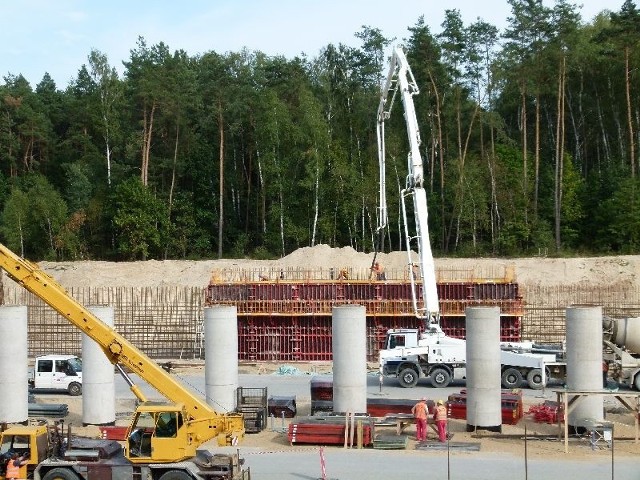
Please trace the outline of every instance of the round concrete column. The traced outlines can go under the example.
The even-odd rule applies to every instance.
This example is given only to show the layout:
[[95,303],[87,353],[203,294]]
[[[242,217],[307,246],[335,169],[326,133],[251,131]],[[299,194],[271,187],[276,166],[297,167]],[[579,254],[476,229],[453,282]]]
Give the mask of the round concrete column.
[[0,403],[0,422],[13,423],[22,423],[28,421],[28,350],[27,335],[28,311],[26,306],[0,306],[0,366]]
[[364,306],[354,305],[341,305],[332,308],[332,340],[333,362],[333,411],[338,412],[367,413],[367,370],[366,347],[366,310]]
[[[567,391],[578,391],[603,390],[602,374],[603,351],[602,338],[602,306],[573,306],[566,309],[567,353]],[[568,425],[574,429],[588,426],[589,421],[603,421],[603,397],[599,395],[593,396],[584,396],[576,401],[573,408],[568,416]]]
[[501,367],[500,344],[500,309],[496,307],[471,307],[466,309],[466,354],[467,416],[467,431],[482,429],[500,432],[502,423],[501,408]]
[[236,391],[238,387],[238,339],[237,310],[236,306],[220,305],[204,308],[205,369],[206,401],[216,410],[222,412],[233,412],[236,408]]
[[[83,365],[82,380],[83,386],[82,409],[82,420],[84,425],[115,425],[115,397],[114,366],[108,359],[97,343],[85,334],[82,334],[82,359]],[[114,322],[114,308],[109,306],[90,306],[86,308],[104,323],[113,328]]]

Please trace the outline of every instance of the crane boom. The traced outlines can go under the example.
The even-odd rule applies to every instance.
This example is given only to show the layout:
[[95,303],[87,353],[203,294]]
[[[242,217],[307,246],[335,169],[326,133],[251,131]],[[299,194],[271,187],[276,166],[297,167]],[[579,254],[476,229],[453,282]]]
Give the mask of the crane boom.
[[191,392],[141,351],[69,295],[63,287],[36,265],[18,256],[0,243],[0,267],[16,282],[41,299],[66,319],[98,344],[112,364],[116,365],[129,384],[133,393],[142,402],[136,413],[136,419],[147,405],[148,411],[153,413],[154,419],[162,411],[157,402],[148,402],[138,387],[126,375],[122,367],[126,367],[148,383],[175,405],[165,409],[180,414],[182,421],[176,421],[180,428],[185,427],[185,445],[175,445],[161,458],[151,457],[155,461],[174,461],[194,455],[197,446],[215,437],[222,443],[220,435],[228,439],[232,436],[240,436],[244,434],[244,426],[241,414],[219,414],[200,398]]
[[[393,51],[386,81],[382,89],[377,115],[377,130],[380,184],[379,201],[378,232],[388,226],[388,218],[386,196],[385,121],[390,118],[395,97],[399,92],[403,106],[409,144],[408,163],[408,172],[404,188],[400,192],[404,228],[405,242],[408,258],[407,266],[411,280],[414,313],[420,318],[425,318],[431,323],[439,323],[439,304],[436,281],[435,268],[428,231],[428,220],[427,197],[423,185],[423,164],[420,149],[421,141],[413,99],[420,92],[402,48],[398,46]],[[408,196],[412,198],[415,233],[410,230],[405,200]],[[412,257],[412,248],[415,244],[418,257],[417,263]],[[421,290],[421,305],[418,301],[417,290]]]

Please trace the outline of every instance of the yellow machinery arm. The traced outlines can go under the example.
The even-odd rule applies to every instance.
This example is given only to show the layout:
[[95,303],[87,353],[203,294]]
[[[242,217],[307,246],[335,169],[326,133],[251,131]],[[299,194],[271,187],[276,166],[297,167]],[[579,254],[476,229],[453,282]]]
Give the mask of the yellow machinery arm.
[[126,367],[138,375],[174,404],[170,410],[182,412],[188,446],[175,446],[174,454],[164,455],[171,458],[153,458],[154,461],[174,461],[193,455],[197,446],[213,438],[218,438],[219,443],[224,443],[222,437],[228,443],[245,432],[242,414],[222,414],[217,412],[173,378],[162,368],[129,342],[112,328],[103,322],[69,295],[64,288],[36,265],[18,256],[0,243],[0,267],[16,282],[41,299],[97,343],[102,349],[107,357],[125,376],[134,394],[142,403],[136,415],[144,408],[144,402],[152,404],[147,411],[157,412],[161,410],[156,402],[147,402],[140,389],[129,380],[122,367]]

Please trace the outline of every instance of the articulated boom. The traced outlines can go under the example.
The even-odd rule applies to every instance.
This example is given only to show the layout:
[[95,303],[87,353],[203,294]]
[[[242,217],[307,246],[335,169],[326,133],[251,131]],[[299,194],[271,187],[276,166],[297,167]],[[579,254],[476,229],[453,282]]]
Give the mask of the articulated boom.
[[[405,187],[401,192],[401,200],[406,248],[408,256],[408,270],[412,285],[412,297],[414,311],[418,317],[427,319],[429,323],[439,323],[439,303],[436,284],[435,267],[429,238],[428,225],[427,197],[423,186],[423,164],[420,150],[421,140],[412,96],[420,93],[404,53],[400,47],[395,47],[393,52],[386,82],[382,90],[377,115],[377,129],[380,183],[378,232],[387,227],[388,219],[386,199],[385,122],[390,116],[395,96],[399,91],[402,100],[409,144],[408,163],[408,173]],[[412,197],[415,227],[415,231],[410,233],[405,198]],[[417,263],[412,257],[411,251],[414,244],[417,250],[419,259]],[[418,305],[418,286],[422,286],[422,305]]]
[[232,437],[244,435],[244,427],[242,414],[220,414],[178,382],[156,363],[135,347],[112,328],[103,322],[74,299],[51,277],[35,265],[15,254],[0,243],[0,266],[12,279],[45,302],[99,345],[107,357],[118,369],[128,383],[132,391],[141,402],[135,417],[136,419],[144,412],[152,412],[158,418],[160,410],[156,402],[147,402],[145,396],[124,371],[124,366],[138,375],[174,404],[166,407],[167,412],[175,412],[174,416],[183,417],[180,427],[184,427],[185,432],[179,432],[179,437],[183,435],[187,442],[187,448],[174,448],[171,454],[164,454],[164,458],[153,458],[154,461],[174,461],[194,455],[196,447],[210,439],[218,437],[219,443],[231,443]]

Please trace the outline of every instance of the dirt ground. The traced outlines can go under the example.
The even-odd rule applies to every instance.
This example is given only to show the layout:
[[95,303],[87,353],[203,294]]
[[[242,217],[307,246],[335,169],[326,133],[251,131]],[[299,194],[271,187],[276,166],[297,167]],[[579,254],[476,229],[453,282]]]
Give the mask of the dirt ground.
[[[501,433],[484,431],[466,432],[466,420],[450,419],[448,428],[451,435],[451,442],[466,442],[480,445],[480,451],[487,453],[502,453],[518,456],[527,454],[530,459],[551,457],[562,459],[579,459],[587,461],[596,457],[611,457],[611,448],[600,447],[593,449],[587,437],[569,437],[568,453],[565,453],[564,440],[559,437],[558,424],[536,423],[532,415],[526,415],[532,405],[540,405],[541,399],[524,396],[524,418],[519,421],[517,425],[503,425]],[[239,447],[256,448],[263,452],[284,451],[292,449],[316,448],[311,445],[300,444],[290,445],[282,426],[286,429],[291,421],[310,414],[310,397],[297,397],[297,417],[293,419],[277,419],[262,432],[247,434]],[[635,430],[633,414],[625,409],[617,401],[607,400],[605,406],[607,421],[614,423],[615,448],[615,456],[640,456],[640,443],[635,443]],[[82,426],[82,398],[65,396],[44,396],[37,398],[40,403],[66,403],[69,407],[69,414],[65,419],[65,424],[71,425],[73,434],[98,438],[102,435],[98,426]],[[277,370],[280,364],[241,364],[239,370],[241,374],[270,375]],[[133,400],[119,400],[116,405],[116,425],[127,425],[131,414],[135,408]],[[331,363],[317,363],[311,364],[298,363],[296,367],[304,371],[314,371],[320,374],[331,372]],[[179,366],[174,372],[180,376],[186,376],[203,372],[203,365]],[[416,451],[415,428],[411,426],[403,432],[409,437],[407,452]],[[376,427],[375,434],[396,435],[395,427]],[[428,441],[435,442],[436,434],[430,428]]]

